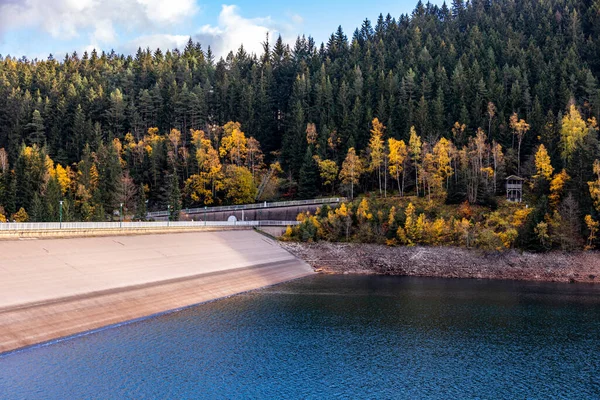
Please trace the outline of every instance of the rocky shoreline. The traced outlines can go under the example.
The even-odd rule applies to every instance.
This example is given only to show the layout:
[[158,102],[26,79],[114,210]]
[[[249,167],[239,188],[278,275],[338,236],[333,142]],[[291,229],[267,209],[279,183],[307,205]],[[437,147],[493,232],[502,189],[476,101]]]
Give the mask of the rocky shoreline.
[[372,274],[428,277],[487,279],[580,283],[600,283],[600,252],[577,252],[571,253],[553,252],[540,254],[521,252],[514,250],[502,252],[488,252],[450,247],[391,247],[373,244],[339,243],[320,242],[310,243],[282,242],[282,247],[308,263],[318,272],[329,274]]

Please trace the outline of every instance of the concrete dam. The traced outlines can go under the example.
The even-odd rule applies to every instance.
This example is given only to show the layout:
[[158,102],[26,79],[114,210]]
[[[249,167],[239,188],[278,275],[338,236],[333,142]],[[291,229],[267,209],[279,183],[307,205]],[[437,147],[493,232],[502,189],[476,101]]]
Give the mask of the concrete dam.
[[274,241],[251,229],[226,231],[195,232],[85,238],[10,240],[0,241],[0,353],[17,349],[184,307],[307,276],[314,273],[312,268],[283,249]]

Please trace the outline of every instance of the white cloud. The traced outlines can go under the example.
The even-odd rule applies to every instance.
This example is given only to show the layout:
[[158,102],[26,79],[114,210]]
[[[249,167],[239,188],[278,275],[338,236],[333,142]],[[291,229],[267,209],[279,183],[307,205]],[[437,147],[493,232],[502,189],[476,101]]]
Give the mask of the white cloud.
[[236,51],[242,44],[247,52],[259,54],[262,53],[262,44],[265,40],[267,33],[269,34],[273,43],[275,37],[280,34],[287,39],[295,38],[298,18],[291,18],[291,23],[280,23],[273,20],[270,16],[259,18],[245,18],[240,15],[240,11],[238,7],[234,5],[223,5],[218,20],[218,26],[207,25],[203,26],[195,36],[195,40],[200,41],[205,49],[210,45],[213,52],[217,57],[226,56],[229,51]]
[[173,24],[179,22],[183,18],[188,17],[196,13],[198,10],[195,0],[171,0],[167,1],[163,0],[138,0],[138,2],[144,6],[146,11],[146,14],[150,20],[155,22]]
[[291,17],[292,22],[295,24],[300,25],[304,23],[304,21],[303,17],[297,14],[293,14]]
[[101,42],[109,42],[115,40],[116,36],[113,24],[129,29],[148,31],[159,25],[163,27],[178,21],[187,20],[197,13],[199,8],[194,0],[127,0],[5,0],[0,3],[0,33],[13,29],[26,29],[36,28],[58,39],[70,39],[79,37],[83,31],[90,36],[90,40]]
[[[54,39],[61,49],[69,48],[69,41],[76,41],[82,48],[76,50],[107,50],[114,49],[120,52],[135,53],[138,47],[154,49],[159,48],[164,50],[184,47],[189,37],[171,33],[183,24],[189,28],[195,15],[200,11],[199,0],[0,0],[0,41],[3,33],[13,30],[24,29],[48,35]],[[289,13],[281,20],[277,21],[269,16],[257,18],[244,18],[236,5],[223,5],[216,24],[200,26],[193,36],[194,40],[199,41],[205,50],[209,45],[216,57],[226,56],[229,51],[235,51],[243,44],[247,52],[261,54],[262,46],[268,32],[272,43],[280,33],[286,42],[293,43],[303,21],[301,16]],[[56,48],[47,50],[58,54]]]
[[95,28],[92,35],[92,43],[111,43],[115,41],[117,36],[115,31],[111,20],[100,20],[95,23]]

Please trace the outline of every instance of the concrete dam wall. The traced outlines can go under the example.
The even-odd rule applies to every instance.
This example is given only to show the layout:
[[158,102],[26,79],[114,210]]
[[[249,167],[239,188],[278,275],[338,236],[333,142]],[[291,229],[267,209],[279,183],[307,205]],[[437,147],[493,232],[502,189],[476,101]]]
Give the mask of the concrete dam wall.
[[208,301],[314,274],[311,267],[284,250],[275,242],[251,230],[197,232],[155,235],[8,241],[0,241],[0,353],[131,320]]

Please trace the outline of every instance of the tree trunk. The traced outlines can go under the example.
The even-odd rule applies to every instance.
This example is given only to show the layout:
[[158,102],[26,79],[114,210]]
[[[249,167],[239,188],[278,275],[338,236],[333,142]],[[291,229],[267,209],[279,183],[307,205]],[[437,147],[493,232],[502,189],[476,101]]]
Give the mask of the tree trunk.
[[381,171],[381,167],[378,167],[378,177],[379,185],[380,197],[382,194],[382,188]]
[[415,164],[415,177],[416,193],[417,197],[419,196],[419,192],[418,175],[418,165]]
[[401,197],[405,196],[404,195],[405,181],[405,173],[403,169],[402,176],[402,180]]
[[523,139],[519,138],[518,145],[518,170],[517,175],[520,176],[520,153],[522,140]]
[[387,174],[388,168],[387,164],[387,159],[386,157],[384,164],[384,197],[388,198],[387,197]]

